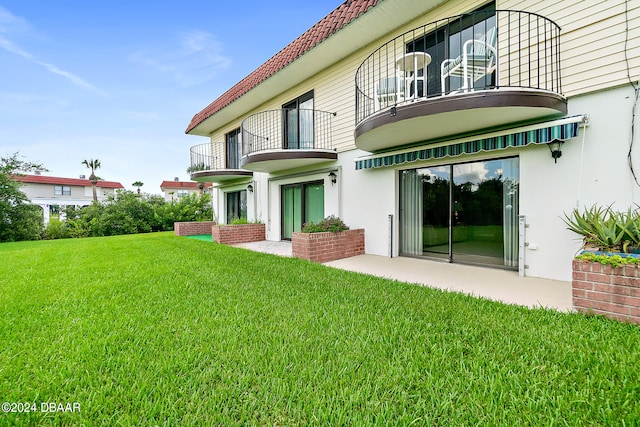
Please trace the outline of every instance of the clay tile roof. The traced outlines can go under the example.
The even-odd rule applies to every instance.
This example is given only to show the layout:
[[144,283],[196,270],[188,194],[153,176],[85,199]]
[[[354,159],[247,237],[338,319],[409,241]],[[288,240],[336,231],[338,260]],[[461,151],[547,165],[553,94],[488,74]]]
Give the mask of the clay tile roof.
[[188,133],[205,120],[224,108],[254,88],[259,84],[297,59],[327,38],[338,31],[372,7],[376,5],[379,0],[347,0],[304,33],[231,88],[194,116],[184,133]]
[[[182,188],[197,189],[199,183],[197,182],[192,182],[174,181],[166,180],[161,183],[160,187],[163,188]],[[205,183],[205,187],[211,187],[213,183]]]
[[[90,181],[86,179],[67,178],[38,175],[14,175],[14,180],[25,183],[35,183],[57,185],[82,186],[90,186],[92,185]],[[97,184],[97,187],[118,189],[125,188],[122,184],[118,182],[100,180]]]

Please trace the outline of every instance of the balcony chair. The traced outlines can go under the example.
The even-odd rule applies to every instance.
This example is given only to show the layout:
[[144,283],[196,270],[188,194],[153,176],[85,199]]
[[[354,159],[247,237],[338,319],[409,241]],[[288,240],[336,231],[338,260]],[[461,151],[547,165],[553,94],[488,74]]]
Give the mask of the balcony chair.
[[463,79],[463,84],[459,90],[462,91],[473,90],[474,82],[486,75],[490,74],[495,71],[497,54],[496,47],[496,27],[491,27],[483,38],[479,40],[475,39],[469,40],[464,43],[461,55],[454,59],[446,59],[441,64],[441,84],[442,94],[446,94],[446,77],[459,77]]
[[381,78],[376,85],[375,90],[375,111],[378,111],[383,108],[394,105],[405,100],[405,80],[399,76],[392,76],[394,77]]

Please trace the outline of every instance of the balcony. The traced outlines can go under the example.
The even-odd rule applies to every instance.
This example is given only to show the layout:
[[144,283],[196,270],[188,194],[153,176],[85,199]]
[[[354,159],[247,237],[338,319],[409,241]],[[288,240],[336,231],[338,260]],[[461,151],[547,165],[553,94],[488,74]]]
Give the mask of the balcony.
[[242,138],[242,156],[240,164],[242,168],[257,172],[275,172],[313,165],[337,160],[337,152],[332,147],[332,130],[331,121],[335,113],[310,109],[282,109],[259,112],[244,119],[241,126]]
[[191,180],[199,182],[223,182],[254,176],[251,171],[241,169],[238,167],[229,167],[236,163],[234,153],[227,155],[224,142],[214,142],[193,146],[190,150],[190,157],[191,165],[189,169]]
[[356,146],[364,151],[375,152],[409,144],[433,142],[492,131],[561,116],[567,113],[567,100],[561,93],[559,27],[552,21],[539,15],[521,11],[490,10],[466,14],[433,22],[409,31],[383,45],[367,57],[356,72]]

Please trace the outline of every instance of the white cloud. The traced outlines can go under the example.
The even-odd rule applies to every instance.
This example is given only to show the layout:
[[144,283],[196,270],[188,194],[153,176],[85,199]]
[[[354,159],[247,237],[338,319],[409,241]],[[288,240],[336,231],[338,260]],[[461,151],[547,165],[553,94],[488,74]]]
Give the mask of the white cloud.
[[108,97],[108,94],[80,77],[53,64],[42,61],[37,58],[29,52],[23,49],[10,40],[7,36],[16,32],[21,32],[30,30],[28,23],[23,18],[15,16],[5,9],[0,6],[0,34],[5,34],[0,36],[0,49],[10,52],[44,68],[51,73],[63,77],[73,84],[77,86],[95,93],[103,97]]
[[16,16],[12,14],[6,9],[0,6],[0,33],[15,32],[20,32],[29,30],[29,26],[26,20],[20,17]]
[[219,71],[230,66],[231,60],[223,55],[223,46],[213,35],[207,32],[194,30],[182,35],[178,46],[171,50],[162,52],[156,50],[135,52],[130,55],[130,60],[136,63],[147,65],[163,73],[167,74],[184,86],[194,86],[213,79]]
[[485,162],[480,162],[476,163],[472,163],[462,164],[456,165],[454,170],[455,180],[458,183],[471,183],[478,184],[486,179],[486,177],[489,171],[486,167]]

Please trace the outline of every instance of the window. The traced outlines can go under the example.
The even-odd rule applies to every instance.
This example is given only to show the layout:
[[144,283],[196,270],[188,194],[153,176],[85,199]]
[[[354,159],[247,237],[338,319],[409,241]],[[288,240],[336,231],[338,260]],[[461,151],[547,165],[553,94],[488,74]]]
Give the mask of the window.
[[59,196],[69,196],[71,195],[71,191],[70,186],[56,185],[54,187],[54,195]]
[[177,192],[177,196],[178,198],[187,197],[189,196],[189,191],[187,190],[178,190]]
[[247,190],[240,190],[242,191],[230,192],[226,192],[226,220],[228,224],[237,219],[247,219]]
[[500,266],[512,269],[518,268],[519,158],[509,158],[431,167],[400,171],[400,252],[405,255],[441,257],[449,260]]
[[311,91],[298,98],[284,105],[283,106],[284,116],[283,118],[284,128],[283,149],[312,149],[314,146],[314,93]]
[[[426,52],[432,57],[431,63],[427,67],[427,90],[429,96],[442,94],[441,73],[441,64],[446,60],[460,57],[465,43],[470,40],[480,40],[492,31],[495,35],[496,20],[495,3],[491,3],[471,13],[463,16],[459,19],[453,20],[433,32],[417,38],[406,44],[406,52]],[[487,74],[473,82],[473,87],[477,89],[495,86],[495,73]],[[461,76],[456,76],[445,79],[446,91],[458,90],[464,83]],[[423,96],[422,80],[418,80],[418,96]],[[413,92],[413,88],[409,89]]]
[[240,161],[242,154],[242,148],[240,140],[240,128],[239,128],[227,134],[226,135],[226,169],[240,169]]

